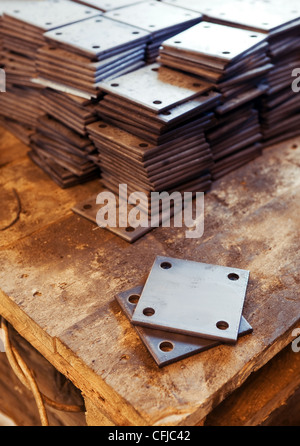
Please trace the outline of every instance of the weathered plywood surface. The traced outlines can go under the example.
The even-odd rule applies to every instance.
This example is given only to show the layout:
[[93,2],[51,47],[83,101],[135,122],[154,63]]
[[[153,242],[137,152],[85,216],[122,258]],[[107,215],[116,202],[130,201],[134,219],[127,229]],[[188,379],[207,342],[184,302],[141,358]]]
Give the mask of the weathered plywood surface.
[[[56,186],[41,169],[34,165],[26,155],[28,148],[9,133],[4,131],[0,126],[0,241],[0,246],[7,245],[33,233],[71,213],[71,207],[76,203],[83,200],[92,190],[96,193],[99,187],[99,181],[97,180],[92,182],[87,185],[78,186],[71,189],[63,190]],[[14,219],[16,215],[18,204],[14,191],[15,190],[19,197],[21,205],[21,211],[19,221],[8,230],[2,232],[1,229],[10,224]]]
[[[36,339],[40,349],[44,347],[51,362],[51,351],[56,358],[61,357],[67,374],[112,424],[197,424],[230,393],[242,384],[253,371],[259,369],[291,341],[293,328],[299,325],[300,305],[299,289],[300,207],[300,139],[267,150],[261,158],[216,183],[206,198],[206,227],[203,239],[187,240],[183,229],[157,229],[131,246],[105,230],[96,230],[92,224],[66,211],[59,213],[59,219],[51,224],[45,225],[31,235],[4,245],[0,251],[0,287],[5,293],[0,295],[0,310],[17,330],[25,326]],[[251,270],[251,274],[244,314],[254,328],[254,334],[240,340],[236,346],[221,346],[163,369],[158,369],[114,300],[116,293],[143,282],[157,254]],[[31,199],[31,215],[39,210],[39,201]],[[55,219],[51,205],[48,210],[49,218]]]

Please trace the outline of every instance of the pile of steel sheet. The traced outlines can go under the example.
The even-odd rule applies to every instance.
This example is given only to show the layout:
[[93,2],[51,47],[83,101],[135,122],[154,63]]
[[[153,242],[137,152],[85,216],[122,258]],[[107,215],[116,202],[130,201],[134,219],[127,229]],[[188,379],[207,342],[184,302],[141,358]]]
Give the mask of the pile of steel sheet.
[[[235,344],[239,338],[253,332],[252,327],[242,315],[250,271],[233,269],[216,265],[210,265],[167,257],[158,256],[155,261],[147,279],[145,286],[138,286],[117,295],[116,299],[124,313],[136,330],[141,340],[159,367],[163,367],[188,357],[214,348],[221,344]],[[184,311],[181,297],[184,296]]]
[[55,30],[44,34],[48,45],[38,50],[37,67],[39,77],[79,90],[95,97],[99,94],[99,82],[105,79],[114,77],[136,69],[144,65],[146,43],[149,39],[149,33],[131,26],[114,21],[104,17],[96,17]]
[[128,192],[141,191],[145,192],[170,190],[201,191],[207,190],[211,184],[210,171],[212,164],[212,157],[210,149],[203,134],[213,118],[211,111],[218,104],[221,95],[211,90],[211,83],[200,82],[194,77],[154,64],[111,81],[102,83],[101,88],[107,93],[96,108],[103,121],[94,123],[88,126],[89,133],[99,151],[98,161],[101,167],[103,182],[109,189],[116,190],[119,184],[129,184]]
[[55,181],[63,188],[69,187],[84,182],[93,178],[98,174],[98,170],[94,163],[88,160],[88,155],[94,151],[94,147],[88,137],[80,135],[49,116],[44,116],[38,119],[37,131],[31,138],[31,146],[32,150],[29,154],[33,161],[49,174],[54,181]]
[[228,25],[266,34],[269,45],[268,54],[274,67],[269,73],[267,77],[269,88],[261,102],[260,113],[263,137],[266,146],[300,134],[300,100],[291,87],[293,70],[299,68],[300,34],[300,10],[298,0],[290,0],[286,3],[279,0],[260,1],[256,0],[243,0],[242,4],[239,0],[214,1],[204,0],[165,0],[166,2],[204,15],[205,20]]
[[202,20],[202,15],[191,11],[184,11],[178,8],[158,2],[152,1],[148,1],[129,6],[116,11],[112,11],[105,13],[105,16],[110,18],[142,29],[149,32],[151,36],[151,40],[147,46],[146,63],[151,63],[155,62],[158,55],[160,44],[165,40],[194,25]]
[[44,114],[39,105],[40,101],[41,86],[37,85],[33,80],[36,75],[36,66],[35,61],[38,48],[44,44],[43,33],[50,29],[55,29],[67,23],[84,20],[91,15],[99,15],[99,11],[72,2],[68,0],[48,0],[40,1],[34,0],[30,1],[20,0],[4,0],[1,4],[2,17],[1,24],[1,33],[3,52],[3,62],[5,66],[7,92],[1,98],[1,105],[0,114],[3,118],[1,122],[11,129],[16,129],[21,140],[28,140],[28,132],[31,133],[35,130],[38,118]]
[[160,52],[160,61],[164,65],[197,75],[200,79],[212,82],[216,90],[222,94],[222,104],[216,108],[216,120],[207,134],[214,157],[215,165],[213,171],[215,179],[247,162],[258,155],[261,149],[260,143],[262,136],[260,131],[259,118],[254,109],[254,103],[267,89],[265,79],[272,66],[267,55],[268,45],[264,34],[207,22],[203,22],[163,42]]

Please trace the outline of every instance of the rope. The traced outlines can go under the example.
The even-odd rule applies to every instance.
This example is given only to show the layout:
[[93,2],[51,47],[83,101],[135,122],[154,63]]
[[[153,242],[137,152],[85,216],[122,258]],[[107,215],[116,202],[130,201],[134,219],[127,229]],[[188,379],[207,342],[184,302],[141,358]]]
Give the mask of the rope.
[[2,318],[1,327],[4,333],[4,343],[7,359],[12,369],[18,378],[25,387],[32,392],[36,402],[42,426],[49,426],[47,415],[44,403],[53,408],[60,411],[71,412],[76,413],[85,411],[84,406],[74,405],[67,405],[55,402],[39,391],[39,389],[33,374],[28,367],[14,346],[11,345],[7,322]]
[[0,228],[0,231],[4,231],[10,228],[19,220],[22,209],[20,197],[15,189],[12,189],[13,193],[16,199],[17,205],[16,215],[14,219],[6,226],[2,228]]

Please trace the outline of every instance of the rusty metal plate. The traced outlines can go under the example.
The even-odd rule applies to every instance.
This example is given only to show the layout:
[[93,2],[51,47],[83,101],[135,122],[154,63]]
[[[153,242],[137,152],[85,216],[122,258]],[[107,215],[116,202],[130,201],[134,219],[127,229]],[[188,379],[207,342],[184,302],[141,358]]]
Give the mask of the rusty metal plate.
[[245,299],[249,276],[249,271],[176,259],[165,257],[157,257],[152,268],[132,320],[133,324],[157,329],[232,343],[236,342]]
[[44,31],[53,29],[72,23],[84,20],[90,17],[93,17],[101,15],[101,11],[67,0],[55,0],[33,1],[11,0],[3,8],[6,16],[14,19],[18,22],[24,22],[29,25]]
[[133,47],[138,46],[147,41],[149,37],[149,33],[140,29],[102,17],[98,17],[64,27],[60,30],[56,30],[45,33],[45,37],[50,43],[59,44],[65,48],[69,48],[83,53],[92,57],[103,58],[111,56],[117,52],[124,51]]
[[211,89],[211,84],[188,75],[164,67],[160,67],[157,63],[120,77],[116,78],[111,82],[103,82],[99,84],[99,88],[104,91],[128,100],[132,102],[157,113],[161,113],[182,103],[197,97]]
[[207,22],[202,22],[168,40],[163,43],[163,48],[169,50],[178,51],[178,50],[211,58],[216,58],[224,61],[228,63],[232,63],[238,60],[251,49],[252,50],[266,39],[266,35],[261,33],[255,32]]
[[240,0],[213,0],[201,0],[200,2],[197,0],[162,0],[163,2],[181,7],[190,10],[201,13],[206,17],[225,23],[231,23],[239,26],[245,28],[256,30],[267,33],[277,29],[286,23],[291,24],[299,18],[300,12],[298,0],[291,0],[286,4],[280,0],[263,1],[259,0],[242,0],[242,4]]
[[[178,334],[157,330],[135,326],[136,331],[159,367],[163,367],[215,347],[221,343],[216,341]],[[143,286],[139,286],[119,294],[116,299],[127,318],[131,321],[138,302],[143,291]],[[243,316],[239,328],[239,336],[245,336],[252,333],[253,329]]]
[[159,2],[152,1],[141,3],[123,8],[117,11],[112,11],[104,14],[105,16],[121,22],[136,26],[148,31],[154,36],[167,33],[174,28],[178,28],[178,32],[188,26],[201,21],[202,15],[198,13],[184,10]]

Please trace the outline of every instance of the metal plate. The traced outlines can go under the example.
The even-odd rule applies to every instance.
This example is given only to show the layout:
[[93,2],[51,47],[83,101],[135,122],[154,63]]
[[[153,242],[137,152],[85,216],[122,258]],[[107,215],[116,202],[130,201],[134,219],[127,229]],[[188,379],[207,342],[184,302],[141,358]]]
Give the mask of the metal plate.
[[142,106],[157,113],[161,113],[180,104],[196,97],[211,89],[211,84],[188,75],[163,67],[161,67],[156,63],[121,77],[116,78],[111,82],[103,82],[98,85],[100,89],[114,95],[119,96]]
[[[84,201],[75,205],[72,209],[72,211],[81,216],[96,224],[97,224],[96,217],[97,213],[101,206],[96,204],[97,195],[90,197]],[[134,228],[130,227],[124,228],[113,228],[109,227],[104,229],[106,229],[130,243],[133,243],[146,234],[152,230],[152,228]]]
[[105,16],[121,22],[136,26],[148,31],[154,35],[160,32],[168,33],[171,27],[172,28],[178,27],[178,32],[185,27],[185,24],[201,22],[202,15],[198,13],[183,10],[160,2],[150,1],[126,7],[119,10],[106,13]]
[[134,4],[140,3],[146,0],[72,0],[78,3],[84,4],[101,10],[102,11],[109,11],[125,7]]
[[119,51],[129,49],[133,46],[137,46],[149,39],[149,33],[140,29],[102,17],[90,19],[64,27],[58,31],[56,30],[45,33],[45,37],[50,43],[57,44],[77,50],[93,57],[103,58],[110,55],[115,50],[119,49]]
[[100,11],[90,7],[78,4],[68,0],[53,0],[35,1],[9,0],[9,5],[5,5],[5,14],[12,18],[38,28],[44,31],[57,28],[69,24],[84,20],[90,17],[101,15]]
[[[159,367],[163,367],[212,348],[220,344],[218,341],[216,341],[178,334],[172,333],[167,333],[163,331],[135,326],[136,331]],[[131,321],[139,299],[143,290],[143,286],[139,286],[127,291],[119,294],[116,298],[120,306],[127,317]],[[253,332],[251,325],[242,316],[239,331],[239,336],[244,336]]]
[[206,22],[202,22],[168,40],[163,43],[163,48],[173,50],[179,50],[211,58],[215,58],[229,62],[233,62],[239,59],[251,49],[253,49],[266,39],[266,35],[261,33],[249,31],[222,25]]
[[263,1],[259,0],[242,0],[242,4],[240,0],[213,0],[215,1],[207,0],[178,0],[161,0],[164,2],[204,14],[207,17],[215,19],[220,22],[237,24],[244,28],[259,30],[263,32],[269,32],[283,25],[299,18],[299,4],[298,0],[289,0],[288,5],[280,0]]
[[132,320],[134,324],[158,329],[233,343],[237,341],[238,333],[246,292],[249,276],[249,271],[182,260],[165,257],[157,257],[155,261]]

